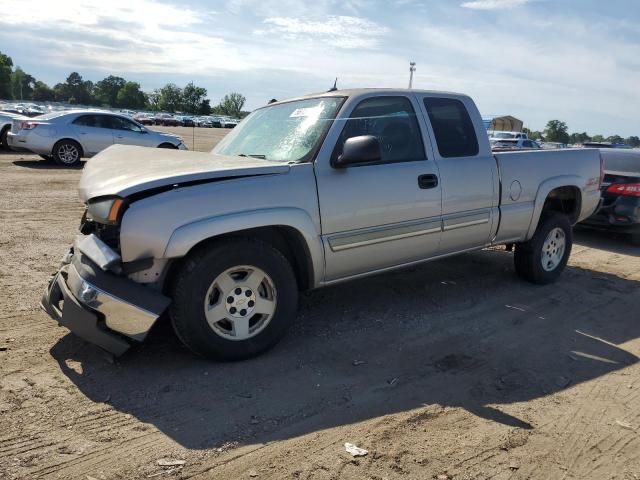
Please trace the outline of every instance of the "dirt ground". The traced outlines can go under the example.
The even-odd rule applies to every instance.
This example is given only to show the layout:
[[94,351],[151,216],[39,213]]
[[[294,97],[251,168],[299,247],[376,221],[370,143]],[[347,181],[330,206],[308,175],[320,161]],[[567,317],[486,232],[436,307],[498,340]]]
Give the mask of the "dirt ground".
[[[540,288],[520,281],[514,274],[511,254],[503,250],[488,250],[304,294],[299,319],[284,341],[264,356],[239,363],[212,363],[194,357],[178,342],[167,323],[157,326],[148,341],[116,360],[60,328],[37,308],[41,293],[73,238],[82,210],[75,191],[81,170],[57,168],[32,155],[0,153],[0,479],[131,479],[154,478],[207,479],[639,479],[640,467],[640,251],[621,238],[579,230],[569,266],[557,284]],[[208,150],[225,131],[196,129],[196,149]],[[354,458],[344,450],[346,441],[368,450],[367,456]],[[182,129],[186,142],[193,146],[192,129]]]

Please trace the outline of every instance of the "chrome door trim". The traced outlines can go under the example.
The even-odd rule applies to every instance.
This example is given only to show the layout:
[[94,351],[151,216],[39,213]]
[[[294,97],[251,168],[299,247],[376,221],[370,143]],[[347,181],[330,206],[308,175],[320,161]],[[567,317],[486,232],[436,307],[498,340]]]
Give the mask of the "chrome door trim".
[[443,231],[447,231],[465,227],[489,223],[490,217],[490,213],[487,211],[473,214],[465,214],[452,216],[443,219]]
[[337,252],[344,250],[407,238],[441,232],[442,228],[440,219],[431,219],[415,222],[405,223],[368,229],[356,233],[352,232],[330,236],[328,242],[332,251]]

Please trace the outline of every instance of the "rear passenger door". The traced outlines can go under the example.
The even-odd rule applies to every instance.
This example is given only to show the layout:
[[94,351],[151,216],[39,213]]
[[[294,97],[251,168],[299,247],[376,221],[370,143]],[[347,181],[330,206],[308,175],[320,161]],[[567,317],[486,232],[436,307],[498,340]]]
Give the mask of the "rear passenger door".
[[79,139],[85,154],[93,155],[113,144],[113,137],[108,115],[96,114],[86,114],[78,117],[71,123]]
[[[345,105],[330,130],[315,164],[322,228],[322,236],[325,249],[326,279],[330,281],[428,258],[437,254],[441,230],[440,226],[441,196],[436,163],[427,154],[423,139],[426,126],[413,96],[390,95],[361,98]],[[369,164],[354,165],[344,168],[332,168],[331,159],[340,155],[346,139],[370,134],[378,138],[382,153],[381,161]]]
[[484,130],[477,130],[471,119],[471,115],[480,119],[480,115],[470,98],[440,94],[417,94],[423,113],[428,121],[431,136],[434,140],[433,154],[438,164],[442,188],[442,212],[443,230],[439,254],[445,254],[480,247],[490,243],[493,229],[497,226],[498,216],[498,188],[499,182],[495,160],[490,151],[487,134]]

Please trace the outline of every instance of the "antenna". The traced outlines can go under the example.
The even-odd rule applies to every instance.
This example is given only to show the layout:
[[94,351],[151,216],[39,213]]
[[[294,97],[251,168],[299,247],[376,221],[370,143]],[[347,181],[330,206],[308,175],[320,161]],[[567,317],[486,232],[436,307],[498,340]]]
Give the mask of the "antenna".
[[412,89],[413,79],[414,73],[416,70],[416,63],[412,61],[410,63],[410,70],[409,89]]
[[337,85],[337,78],[336,76],[333,87],[332,88],[327,91],[329,92],[336,91],[338,90]]

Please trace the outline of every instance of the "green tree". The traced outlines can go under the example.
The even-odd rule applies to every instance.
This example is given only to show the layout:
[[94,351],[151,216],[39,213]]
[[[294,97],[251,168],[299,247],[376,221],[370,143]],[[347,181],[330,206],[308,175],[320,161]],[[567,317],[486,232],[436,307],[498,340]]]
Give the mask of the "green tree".
[[621,136],[617,135],[612,135],[607,138],[606,141],[609,142],[616,144],[620,144],[624,143],[624,140]]
[[634,148],[636,148],[640,147],[640,137],[636,136],[629,136],[625,141],[626,144]]
[[13,63],[12,58],[0,52],[0,98],[5,99],[11,99],[12,97],[11,79]]
[[147,101],[146,95],[140,90],[140,85],[136,82],[127,81],[119,90],[117,94],[116,105],[123,108],[138,109],[144,108]]
[[36,101],[51,101],[55,100],[55,94],[54,90],[45,83],[41,81],[36,81],[34,87],[32,95],[32,99]]
[[544,136],[546,140],[552,142],[569,143],[569,139],[568,128],[566,123],[559,120],[550,120],[547,124],[544,132]]
[[169,83],[162,87],[159,92],[160,96],[159,103],[159,109],[169,112],[174,112],[179,109],[182,104],[182,90],[173,83]]
[[155,89],[154,91],[147,95],[147,108],[148,108],[153,111],[159,111],[160,109],[160,102],[161,94],[159,89]]
[[198,106],[197,113],[197,114],[202,115],[210,115],[212,112],[212,110],[209,99],[203,99]]
[[35,78],[19,67],[16,67],[15,71],[11,75],[11,80],[12,94],[13,98],[23,100],[32,98],[33,90],[36,82]]
[[218,106],[220,113],[234,117],[238,117],[247,99],[241,94],[233,92],[224,96],[224,97]]
[[537,131],[530,131],[530,133],[528,133],[529,138],[533,139],[534,140],[543,140],[543,136],[541,132]]
[[184,88],[182,92],[182,109],[186,112],[193,114],[198,113],[199,108],[203,101],[204,101],[208,91],[204,88],[195,86],[193,82],[189,82]]
[[105,104],[111,106],[116,106],[119,92],[121,88],[123,88],[126,82],[124,78],[111,75],[108,76],[95,84],[94,96],[97,102],[101,104]]
[[63,83],[59,83],[54,85],[53,89],[54,93],[54,100],[63,102],[68,100],[70,96],[68,90],[67,85]]
[[90,81],[84,81],[81,75],[76,72],[72,72],[67,78],[65,84],[57,84],[54,88],[56,100],[61,101],[68,101],[69,103],[80,104],[89,104],[93,103],[92,93],[93,89],[93,83]]
[[604,136],[599,134],[598,134],[591,137],[591,141],[596,142],[604,142],[606,141]]
[[569,138],[569,143],[576,144],[581,144],[587,142],[591,140],[591,137],[585,132],[581,132],[583,133],[572,133]]

